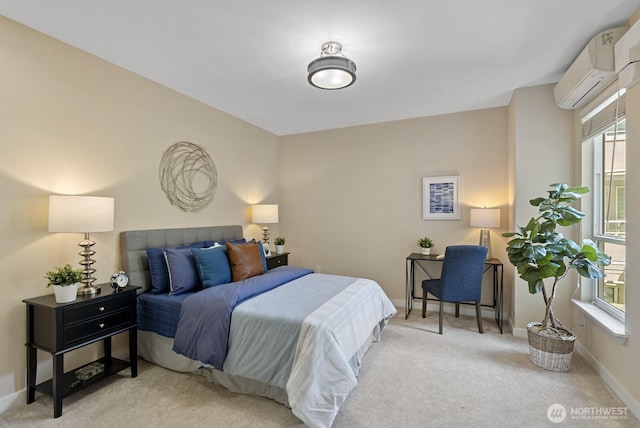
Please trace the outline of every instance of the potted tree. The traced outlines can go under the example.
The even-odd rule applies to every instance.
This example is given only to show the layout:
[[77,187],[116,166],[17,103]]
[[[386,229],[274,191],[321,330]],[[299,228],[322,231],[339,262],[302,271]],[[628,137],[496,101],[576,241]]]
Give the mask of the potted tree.
[[45,278],[48,280],[47,287],[53,286],[56,300],[59,303],[65,303],[73,301],[76,299],[77,295],[78,286],[82,278],[82,269],[74,269],[68,264],[66,264],[62,267],[55,267],[53,270],[46,273]]
[[[540,197],[530,200],[530,204],[538,208],[538,216],[530,219],[525,227],[518,226],[518,232],[503,233],[504,237],[511,238],[506,248],[509,260],[516,269],[520,278],[527,282],[530,294],[541,293],[545,304],[545,312],[542,322],[530,322],[527,326],[527,331],[531,361],[537,366],[554,371],[568,371],[576,335],[563,327],[561,322],[554,315],[552,307],[559,282],[573,267],[582,277],[595,279],[604,277],[603,267],[610,264],[610,259],[593,241],[586,239],[581,246],[564,236],[557,230],[557,226],[569,226],[579,224],[586,215],[572,206],[581,196],[590,190],[586,187],[571,187],[566,184],[552,184],[547,197]],[[550,293],[545,282],[547,278],[551,283]]]
[[422,238],[417,241],[419,246],[421,247],[421,254],[425,255],[429,255],[430,251],[433,246],[433,242],[430,238],[426,237],[425,237],[423,238]]
[[284,252],[284,247],[286,240],[286,238],[282,237],[277,237],[274,239],[274,243],[276,247],[276,254],[280,255],[285,253]]

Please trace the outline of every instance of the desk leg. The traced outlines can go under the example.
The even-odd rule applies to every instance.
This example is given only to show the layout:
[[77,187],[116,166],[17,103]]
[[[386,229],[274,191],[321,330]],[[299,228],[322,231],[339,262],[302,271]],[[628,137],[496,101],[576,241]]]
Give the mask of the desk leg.
[[408,315],[408,311],[409,301],[408,303],[409,297],[408,298],[409,289],[409,276],[408,265],[409,261],[405,259],[405,312],[405,319],[407,319]]
[[498,289],[499,293],[498,296],[498,304],[499,312],[498,316],[499,320],[498,319],[499,328],[501,335],[503,332],[503,320],[504,316],[503,309],[503,293],[504,281],[503,283],[504,277],[504,269],[503,265],[499,265],[500,273],[500,281]]
[[[493,265],[494,298],[495,318],[498,325],[501,335],[503,332],[503,274],[503,265]],[[498,270],[500,271],[498,274]]]
[[493,297],[494,317],[497,323],[500,329],[500,309],[498,303],[499,299],[498,280],[498,265],[493,265]]
[[54,409],[54,418],[60,417],[62,413],[62,406],[64,390],[64,354],[59,354],[57,355],[53,355],[53,367],[52,390]]
[[410,312],[411,312],[414,296],[414,260],[406,260],[405,273],[405,278],[406,282],[405,287],[405,319],[407,319]]
[[137,328],[134,327],[129,330],[129,355],[130,361],[131,377],[133,378],[137,377]]

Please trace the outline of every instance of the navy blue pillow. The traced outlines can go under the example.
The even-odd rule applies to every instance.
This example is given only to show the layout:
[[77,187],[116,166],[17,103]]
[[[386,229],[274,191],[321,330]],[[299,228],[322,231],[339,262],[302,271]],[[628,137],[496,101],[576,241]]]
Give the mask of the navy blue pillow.
[[201,285],[194,256],[191,248],[166,248],[164,251],[167,267],[169,280],[169,295],[176,295],[199,289]]
[[[148,248],[146,249],[149,267],[151,283],[151,293],[154,294],[166,293],[170,291],[168,271],[163,249],[164,248]],[[214,241],[203,241],[183,246],[169,247],[167,248],[202,248],[214,245]]]
[[231,282],[231,270],[225,245],[216,247],[203,249],[191,249],[195,259],[198,271],[203,288],[207,288]]

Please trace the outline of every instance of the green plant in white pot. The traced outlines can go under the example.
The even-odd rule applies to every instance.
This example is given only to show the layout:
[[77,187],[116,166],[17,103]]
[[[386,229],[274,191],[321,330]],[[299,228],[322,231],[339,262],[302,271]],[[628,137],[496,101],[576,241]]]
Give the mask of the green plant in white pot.
[[[510,263],[515,267],[520,278],[527,282],[530,294],[541,293],[545,304],[545,312],[542,322],[532,322],[527,325],[531,361],[540,367],[556,371],[567,371],[570,366],[571,355],[576,336],[565,328],[554,315],[552,306],[559,283],[568,273],[570,268],[574,268],[582,277],[596,279],[605,277],[602,267],[610,265],[610,259],[593,241],[586,239],[581,246],[566,237],[557,230],[557,226],[572,226],[580,223],[585,214],[572,206],[581,196],[590,190],[586,187],[571,187],[566,184],[552,184],[547,197],[540,197],[530,200],[530,205],[538,207],[538,216],[530,219],[525,227],[518,226],[518,232],[502,233],[504,237],[511,238],[506,249]],[[551,292],[548,291],[545,280],[551,280]]]
[[45,274],[45,278],[48,280],[47,287],[53,286],[56,300],[59,303],[64,303],[76,300],[78,287],[83,275],[83,274],[81,269],[74,269],[68,264],[63,265],[65,266],[55,268]]
[[433,243],[432,239],[428,238],[429,237],[425,237],[423,238],[422,238],[417,241],[419,246],[421,247],[421,254],[425,255],[429,255],[432,247],[433,247],[434,243]]
[[284,247],[286,240],[286,238],[282,237],[277,237],[274,239],[274,243],[276,247],[276,254],[280,255],[285,253],[284,252]]

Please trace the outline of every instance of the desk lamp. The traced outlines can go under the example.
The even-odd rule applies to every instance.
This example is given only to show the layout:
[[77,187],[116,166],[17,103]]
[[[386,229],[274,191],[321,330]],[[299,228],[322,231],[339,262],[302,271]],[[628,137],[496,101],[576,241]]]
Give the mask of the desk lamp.
[[259,205],[252,205],[252,222],[256,224],[263,224],[263,242],[268,245],[269,243],[269,229],[267,224],[278,223],[279,220],[278,215],[278,204],[263,204]]
[[114,198],[83,196],[50,195],[49,200],[49,224],[48,231],[53,232],[69,232],[84,233],[84,239],[78,245],[84,249],[78,254],[84,258],[78,263],[84,267],[82,281],[83,287],[78,289],[78,295],[92,295],[100,292],[100,287],[92,284],[97,280],[92,275],[97,271],[91,267],[95,260],[90,258],[96,253],[90,248],[96,243],[90,239],[90,232],[103,232],[112,231],[114,226]]
[[500,227],[500,209],[496,208],[472,208],[470,211],[470,227],[477,227],[481,228],[480,234],[479,245],[487,247],[487,259],[492,259],[491,250],[490,237],[489,228],[496,228]]

